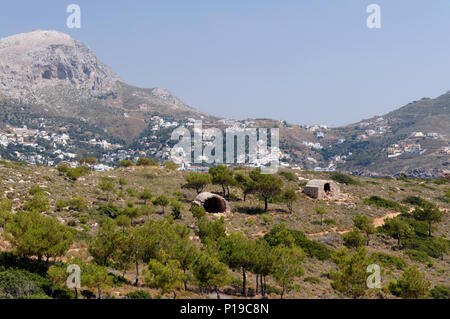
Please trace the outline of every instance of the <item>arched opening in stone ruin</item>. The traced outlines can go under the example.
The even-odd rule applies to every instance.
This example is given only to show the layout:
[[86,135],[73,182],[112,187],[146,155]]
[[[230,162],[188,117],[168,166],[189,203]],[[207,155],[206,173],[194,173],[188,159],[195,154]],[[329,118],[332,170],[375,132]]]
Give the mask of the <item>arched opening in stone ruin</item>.
[[326,183],[324,186],[324,191],[327,193],[331,192],[331,187],[329,183]]
[[211,197],[205,201],[203,206],[207,212],[212,213],[221,213],[226,211],[226,205],[225,201],[217,197]]

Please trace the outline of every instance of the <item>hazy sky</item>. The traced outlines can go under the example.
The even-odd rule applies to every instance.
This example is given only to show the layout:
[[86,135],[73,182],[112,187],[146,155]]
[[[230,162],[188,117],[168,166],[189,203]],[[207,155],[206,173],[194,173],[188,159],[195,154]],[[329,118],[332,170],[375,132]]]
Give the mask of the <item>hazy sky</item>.
[[[436,97],[450,89],[450,0],[370,0],[295,0],[203,0],[120,1],[92,0],[42,0],[36,1],[2,0],[0,6],[0,37],[37,29],[54,29],[67,33],[91,47],[101,60],[115,69],[127,83],[143,87],[166,87],[188,104],[208,113],[232,118],[268,118],[285,119],[292,123],[318,123],[332,125],[348,124],[378,114],[382,114],[423,97]],[[66,6],[72,3],[81,5],[82,29],[68,29],[66,25]],[[366,8],[371,2],[381,6],[382,29],[368,29]]]

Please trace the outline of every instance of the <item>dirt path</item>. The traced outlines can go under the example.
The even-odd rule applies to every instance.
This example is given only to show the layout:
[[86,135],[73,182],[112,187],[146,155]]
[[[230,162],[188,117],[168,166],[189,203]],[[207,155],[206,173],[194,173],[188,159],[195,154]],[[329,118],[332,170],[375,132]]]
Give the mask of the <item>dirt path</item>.
[[[390,213],[378,218],[374,218],[373,220],[373,224],[375,227],[379,227],[384,225],[386,219],[393,218],[400,215],[402,213],[397,212],[395,213]],[[343,234],[347,233],[351,231],[351,229],[349,229],[338,231],[337,228],[333,228],[331,231],[327,231],[315,233],[306,234],[307,237],[312,237],[323,236],[332,233]]]
[[399,212],[395,213],[390,213],[384,216],[379,218],[375,218],[373,221],[374,226],[377,227],[383,226],[385,224],[385,220],[390,218],[394,218],[400,215],[402,213],[398,213]]

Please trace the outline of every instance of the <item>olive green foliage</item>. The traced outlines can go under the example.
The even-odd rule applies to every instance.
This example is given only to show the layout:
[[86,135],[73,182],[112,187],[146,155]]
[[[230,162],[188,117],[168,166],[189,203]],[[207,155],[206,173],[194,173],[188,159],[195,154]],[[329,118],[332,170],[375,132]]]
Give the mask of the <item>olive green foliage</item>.
[[193,189],[199,194],[204,190],[206,186],[212,183],[212,179],[211,175],[207,173],[202,173],[190,172],[186,175],[185,180],[186,178],[186,183],[183,187],[191,189]]
[[57,263],[49,268],[47,272],[47,275],[51,284],[51,292],[50,296],[53,297],[54,295],[55,289],[59,288],[63,288],[66,283],[67,278],[69,274],[67,272],[67,266],[61,263]]
[[201,252],[193,262],[191,267],[193,275],[200,288],[208,290],[212,290],[218,292],[218,289],[222,287],[227,284],[230,280],[228,273],[228,269],[225,264],[221,263],[217,258],[205,252]]
[[232,233],[228,236],[224,237],[220,237],[218,242],[219,256],[220,260],[228,265],[231,269],[242,272],[243,279],[242,282],[242,294],[247,297],[246,280],[246,272],[251,269],[252,265],[252,255],[254,246],[250,240],[245,237],[242,233]]
[[96,236],[90,241],[89,246],[89,253],[93,256],[95,261],[100,265],[108,265],[108,262],[112,257],[114,253],[121,235],[120,232],[117,228],[116,222],[110,219],[104,219],[99,228]]
[[358,250],[350,254],[347,249],[340,250],[335,253],[333,259],[338,267],[338,271],[334,272],[330,272],[330,278],[333,280],[331,286],[336,290],[347,296],[354,298],[362,297],[366,294],[367,286],[367,276],[366,270],[370,262],[366,255],[366,251],[364,247],[360,247]]
[[367,242],[367,239],[364,239],[362,235],[360,230],[358,228],[354,227],[351,231],[342,235],[342,238],[344,242],[344,245],[348,248],[358,248],[363,245]]
[[63,174],[64,174],[70,179],[75,181],[84,175],[88,174],[90,169],[86,166],[80,166],[73,168],[71,168],[65,165],[61,165],[59,166],[58,167],[58,171]]
[[383,227],[389,234],[398,240],[398,244],[399,246],[406,241],[413,235],[414,231],[412,227],[403,219],[401,217],[397,217],[395,218],[387,219],[384,226]]
[[412,205],[420,207],[424,207],[430,204],[429,202],[417,196],[408,196],[402,201],[403,203]]
[[264,211],[267,212],[268,208],[268,200],[272,197],[276,195],[280,194],[281,190],[282,182],[278,177],[270,174],[262,174],[260,170],[258,169],[252,171],[249,175],[251,179],[251,192],[256,194],[260,196],[264,199],[265,206],[264,207]]
[[123,160],[119,162],[119,166],[124,167],[130,167],[134,165],[134,163],[130,160]]
[[137,207],[133,202],[129,201],[127,203],[126,201],[126,206],[123,208],[122,213],[123,214],[131,219],[131,221],[132,221],[140,216],[142,212],[142,210]]
[[152,299],[152,297],[150,293],[146,291],[142,290],[135,290],[137,291],[133,291],[126,294],[125,297],[127,299]]
[[422,208],[416,208],[414,212],[413,211],[413,215],[416,220],[423,221],[427,222],[428,226],[428,236],[431,237],[432,235],[432,224],[441,221],[443,214],[438,208],[431,204],[427,204]]
[[389,282],[388,287],[391,293],[399,297],[404,298],[413,299],[424,298],[428,296],[429,292],[430,283],[426,280],[423,274],[417,269],[412,267],[407,269],[398,280]]
[[182,287],[184,281],[186,276],[181,269],[178,261],[174,260],[169,260],[165,263],[162,263],[157,260],[151,259],[148,265],[148,270],[144,274],[144,281],[150,286],[155,288],[159,288],[163,294],[168,293],[173,293],[174,300],[176,297],[176,290]]
[[136,164],[139,166],[156,166],[159,164],[152,158],[147,158],[139,157]]
[[177,170],[179,168],[178,164],[175,163],[171,161],[167,161],[164,163],[164,167],[170,170]]
[[209,244],[214,245],[220,238],[224,237],[226,233],[225,221],[223,217],[215,221],[212,221],[205,216],[198,219],[198,230],[195,232],[196,234],[204,244]]
[[435,286],[434,288],[430,290],[430,295],[431,295],[433,299],[442,299],[449,300],[450,298],[450,287],[442,286]]
[[296,178],[294,174],[290,172],[286,171],[282,171],[278,173],[278,175],[284,178],[288,181],[292,182],[296,181]]
[[295,239],[290,230],[288,230],[286,225],[285,223],[281,223],[279,224],[274,226],[270,231],[270,232],[265,235],[264,238],[271,246],[281,246],[279,245],[290,247],[294,245],[295,241]]
[[249,176],[244,174],[241,172],[237,172],[234,177],[235,180],[237,185],[241,190],[243,194],[244,198],[242,199],[245,201],[248,194],[250,194],[252,190],[252,185],[251,180]]
[[266,277],[273,274],[274,270],[275,263],[276,257],[273,247],[269,245],[267,241],[263,239],[258,239],[253,243],[252,264],[252,272],[257,275],[257,279],[259,279],[259,287],[257,286],[256,293],[260,292],[263,297],[266,295],[267,289]]
[[209,174],[211,175],[212,179],[212,183],[216,185],[220,185],[222,188],[222,192],[224,197],[230,198],[230,187],[236,185],[236,181],[233,176],[233,171],[224,165],[219,165],[216,167],[211,167],[209,170]]
[[405,213],[409,211],[408,207],[403,206],[396,202],[382,198],[378,196],[372,196],[372,197],[365,199],[364,198],[364,203],[368,205],[372,205],[383,208],[389,208],[397,210]]
[[76,211],[83,211],[87,209],[87,202],[84,198],[80,197],[73,197],[68,201],[69,209]]
[[146,187],[142,192],[138,194],[138,198],[142,200],[146,203],[152,199],[153,197],[153,195]]
[[280,246],[278,245],[290,246],[295,245],[303,249],[307,256],[316,258],[319,260],[325,260],[331,258],[331,250],[324,245],[316,242],[307,238],[301,231],[287,229],[286,224],[282,223],[273,227],[270,232],[265,235],[264,238],[271,246]]
[[304,277],[304,282],[306,282],[317,285],[320,284],[321,284],[322,281],[319,278],[315,277],[306,277],[305,279]]
[[94,263],[82,263],[80,267],[81,267],[81,283],[83,287],[88,287],[97,290],[97,298],[100,299],[102,298],[102,289],[112,286],[112,277],[110,276],[106,267],[98,265]]
[[331,179],[339,183],[349,185],[360,185],[360,182],[351,177],[351,176],[337,172],[333,172],[330,176]]
[[292,282],[295,277],[299,277],[303,276],[304,272],[301,263],[305,255],[302,249],[298,247],[277,246],[274,251],[275,258],[274,269],[274,273],[273,273],[275,281],[282,287],[281,298],[283,298],[288,288],[288,284]]
[[111,178],[103,177],[102,177],[100,182],[98,186],[100,190],[107,192],[113,192],[115,189],[115,185],[112,179]]
[[55,207],[56,211],[63,211],[67,206],[68,208],[68,202],[64,200],[57,200],[55,204]]
[[287,204],[288,209],[291,214],[293,211],[293,204],[298,198],[298,196],[294,188],[290,187],[290,188],[285,189],[282,194],[282,197],[283,199]]
[[45,295],[42,288],[43,280],[39,276],[23,270],[8,270],[0,272],[0,298],[11,299],[9,298],[17,299],[21,299],[33,296],[40,295]]
[[175,200],[172,200],[170,205],[172,210],[171,214],[174,219],[174,220],[181,219],[181,213],[182,205],[179,201]]
[[48,197],[41,193],[38,193],[34,195],[32,199],[24,203],[24,208],[26,211],[42,213],[47,211],[50,209]]
[[162,210],[163,215],[165,211],[165,207],[166,207],[170,204],[170,200],[165,196],[163,195],[161,195],[152,200],[153,205],[158,206],[159,206],[163,209]]
[[198,220],[205,216],[206,216],[206,210],[201,206],[195,206],[195,205],[191,207],[190,210],[194,218],[196,218]]
[[106,216],[110,218],[116,218],[120,213],[120,209],[116,206],[113,204],[109,203],[109,204],[97,207],[97,212],[102,216]]
[[373,224],[373,220],[367,216],[360,215],[356,215],[353,220],[354,224],[354,227],[358,229],[365,234],[366,238],[366,244],[369,245],[370,235],[375,234],[376,230]]
[[370,257],[371,262],[378,264],[385,267],[394,267],[397,269],[402,269],[406,267],[406,263],[402,258],[384,253],[378,252],[377,253],[373,253]]
[[98,162],[97,158],[93,157],[86,157],[88,158],[83,158],[79,160],[79,162],[80,164],[93,165],[97,163]]
[[5,231],[6,239],[9,240],[18,255],[30,257],[37,256],[38,260],[45,256],[46,258],[63,256],[69,248],[73,240],[73,235],[67,227],[60,224],[57,220],[40,214],[36,212],[24,212],[20,211],[10,217],[5,227]]
[[328,211],[323,207],[316,207],[315,210],[316,214],[320,216],[320,222],[322,226],[323,224],[323,220],[324,216],[328,214]]
[[29,191],[29,194],[33,196],[37,194],[42,194],[42,196],[45,192],[45,190],[39,186],[37,185],[35,185],[31,187]]

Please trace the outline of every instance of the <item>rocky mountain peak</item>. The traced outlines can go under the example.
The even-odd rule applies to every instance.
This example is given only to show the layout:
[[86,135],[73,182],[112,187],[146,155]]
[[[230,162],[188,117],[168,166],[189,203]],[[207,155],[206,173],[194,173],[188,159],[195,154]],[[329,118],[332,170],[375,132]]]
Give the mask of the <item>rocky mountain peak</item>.
[[177,97],[172,94],[169,90],[162,88],[154,88],[149,90],[151,91],[151,95],[161,102],[165,104],[168,104],[181,107],[185,107],[186,105]]
[[[76,94],[91,96],[101,95],[110,91],[115,87],[116,82],[120,80],[119,76],[110,68],[99,61],[92,51],[85,45],[72,39],[69,35],[56,31],[46,31],[37,30],[0,39],[0,90],[6,97],[14,99],[24,103],[32,103],[47,104],[49,100],[48,95],[54,95],[54,88],[67,88],[72,92],[77,92]],[[54,98],[50,101],[58,102]]]

